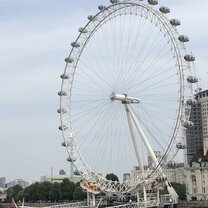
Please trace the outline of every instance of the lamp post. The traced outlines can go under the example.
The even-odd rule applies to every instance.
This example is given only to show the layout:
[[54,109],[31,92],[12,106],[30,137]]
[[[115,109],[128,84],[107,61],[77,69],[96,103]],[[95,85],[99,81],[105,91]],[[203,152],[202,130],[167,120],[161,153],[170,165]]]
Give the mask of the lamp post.
[[132,202],[131,198],[129,201],[130,208],[131,208]]
[[169,200],[170,204],[170,208],[173,208],[173,201],[171,197]]

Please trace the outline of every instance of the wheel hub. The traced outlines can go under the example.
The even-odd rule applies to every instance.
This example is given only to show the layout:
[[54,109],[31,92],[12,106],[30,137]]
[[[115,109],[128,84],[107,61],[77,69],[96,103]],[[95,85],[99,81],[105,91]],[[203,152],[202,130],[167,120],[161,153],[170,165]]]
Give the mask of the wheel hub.
[[118,100],[122,102],[122,104],[139,103],[140,103],[140,100],[139,99],[134,97],[130,97],[126,94],[122,94],[112,93],[110,97],[111,100],[113,101]]

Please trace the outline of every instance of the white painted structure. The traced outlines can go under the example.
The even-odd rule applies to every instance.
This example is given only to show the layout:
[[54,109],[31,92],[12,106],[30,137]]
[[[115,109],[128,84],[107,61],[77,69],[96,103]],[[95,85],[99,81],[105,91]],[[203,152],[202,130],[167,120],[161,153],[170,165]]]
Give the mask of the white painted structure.
[[185,173],[186,175],[184,167],[176,167],[178,166],[170,168],[169,167],[165,168],[164,171],[167,177],[169,182],[173,182],[182,184],[186,184],[185,177]]
[[186,168],[186,172],[187,188],[187,200],[197,199],[198,200],[208,200],[208,164],[207,162],[207,167],[200,167],[200,166],[199,162],[197,166],[195,167]]
[[187,164],[186,171],[187,195],[187,199],[190,200],[194,198],[198,200],[208,200],[208,160],[207,162],[208,157],[206,156],[208,151],[208,90],[202,91],[200,88],[195,97],[197,102],[193,107],[191,111],[191,117],[190,117],[195,124],[195,127],[193,127],[188,131],[187,144],[187,152],[189,153],[187,156],[189,164]]
[[[167,181],[166,175],[161,167],[162,159],[157,158],[153,150],[158,146],[170,160],[176,155],[179,149],[185,148],[183,137],[186,128],[193,125],[189,120],[189,113],[191,106],[186,104],[186,100],[193,100],[192,85],[199,80],[193,74],[194,69],[191,63],[195,61],[195,57],[191,54],[187,54],[184,43],[190,40],[187,36],[181,36],[175,28],[182,23],[177,19],[169,19],[167,15],[171,10],[165,6],[157,8],[158,0],[139,1],[135,0],[111,0],[111,5],[98,5],[99,11],[94,15],[89,15],[87,25],[78,28],[79,34],[76,40],[71,43],[71,52],[65,60],[66,64],[64,72],[61,76],[62,82],[59,94],[60,98],[60,107],[58,111],[61,121],[59,128],[63,136],[62,146],[66,148],[69,158],[85,180],[83,184],[89,193],[89,205],[95,205],[95,194],[100,192],[111,193],[125,193],[132,192],[137,193],[137,205],[148,206],[147,188],[155,184],[165,184],[175,203],[177,200],[177,195]],[[122,174],[130,170],[134,165],[138,165],[140,170],[137,176],[121,182],[108,180],[97,173],[108,171],[110,166],[112,172]],[[147,159],[148,154],[152,161],[151,167],[145,169],[145,163]],[[139,197],[142,192],[143,198]]]

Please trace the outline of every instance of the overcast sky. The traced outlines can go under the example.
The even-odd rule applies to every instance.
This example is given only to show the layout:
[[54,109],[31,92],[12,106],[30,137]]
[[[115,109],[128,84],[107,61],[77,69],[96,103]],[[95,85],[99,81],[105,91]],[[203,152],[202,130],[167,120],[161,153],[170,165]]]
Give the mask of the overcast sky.
[[[108,0],[78,0],[74,1],[70,0],[0,0],[0,94],[1,98],[0,119],[0,177],[6,176],[7,181],[20,178],[30,182],[37,180],[44,175],[49,175],[52,166],[55,174],[62,168],[69,172],[69,166],[65,159],[67,155],[65,151],[61,146],[62,138],[60,132],[56,129],[59,125],[59,118],[56,112],[59,105],[59,97],[56,95],[60,88],[61,80],[59,76],[62,74],[65,66],[64,59],[68,54],[70,50],[70,43],[75,39],[78,34],[78,28],[85,25],[87,21],[87,15],[96,13],[98,4],[109,4]],[[179,29],[181,34],[187,34],[191,40],[187,45],[187,51],[193,53],[196,57],[195,65],[198,73],[201,78],[201,84],[204,89],[208,87],[208,43],[207,39],[208,35],[208,0],[160,0],[160,5],[165,5],[171,8],[170,18],[177,18],[181,20],[182,24]]]

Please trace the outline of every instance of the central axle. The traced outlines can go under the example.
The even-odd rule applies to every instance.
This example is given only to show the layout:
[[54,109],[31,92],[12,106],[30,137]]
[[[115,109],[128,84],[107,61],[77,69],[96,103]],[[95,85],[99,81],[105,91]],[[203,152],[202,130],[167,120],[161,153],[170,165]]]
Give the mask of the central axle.
[[122,102],[124,104],[136,103],[140,103],[140,100],[138,98],[132,97],[127,96],[127,94],[122,94],[112,93],[110,97],[111,100],[113,101],[118,100]]

